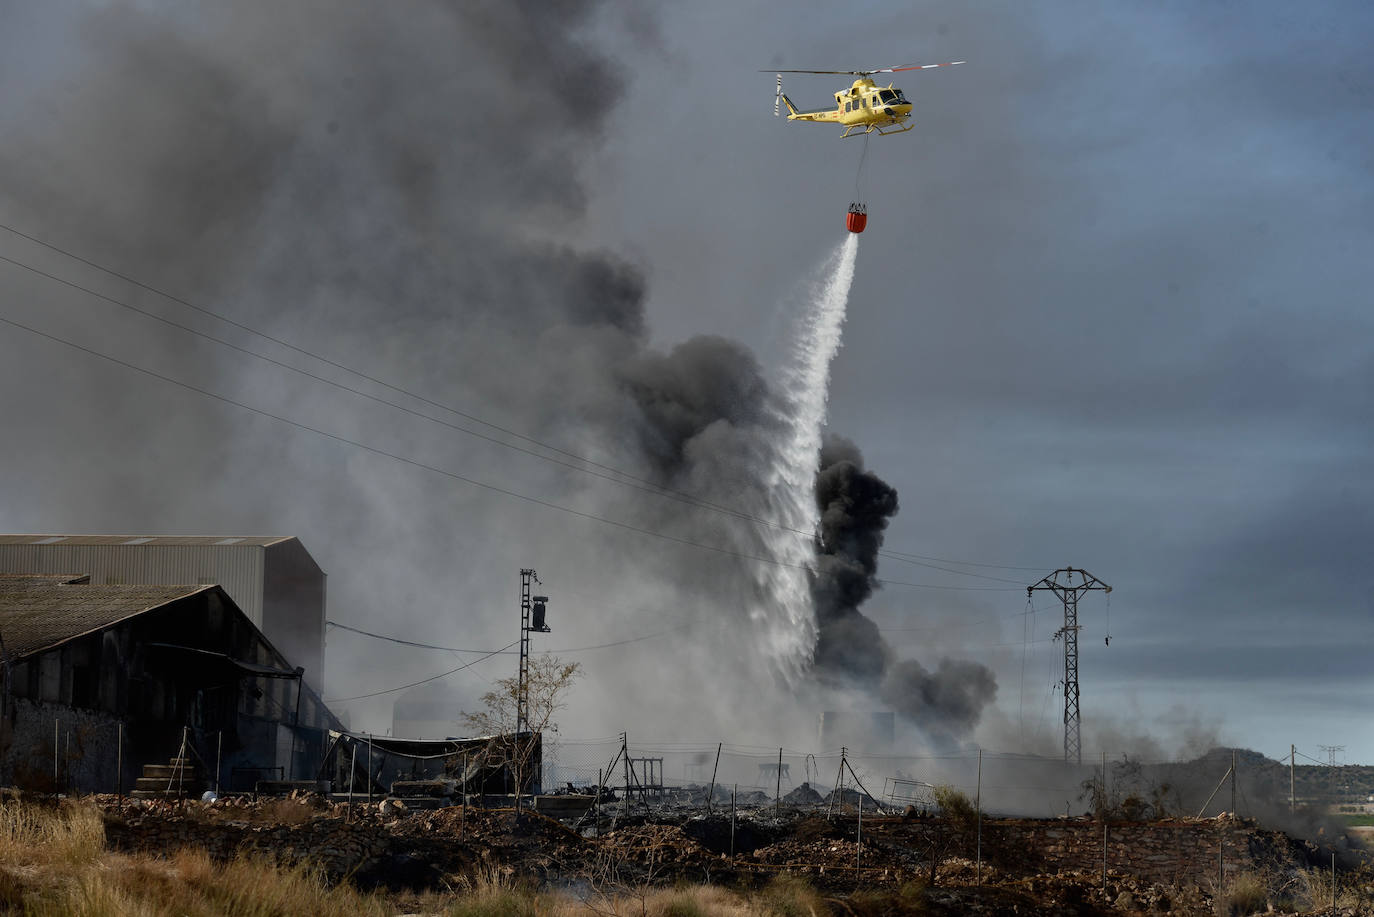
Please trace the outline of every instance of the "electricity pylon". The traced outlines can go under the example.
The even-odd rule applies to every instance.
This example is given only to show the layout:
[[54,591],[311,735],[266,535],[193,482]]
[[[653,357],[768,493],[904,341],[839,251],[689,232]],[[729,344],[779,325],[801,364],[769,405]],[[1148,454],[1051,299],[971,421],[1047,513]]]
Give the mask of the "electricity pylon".
[[[1054,592],[1062,601],[1064,609],[1064,624],[1055,635],[1056,639],[1063,638],[1065,651],[1064,708],[1064,761],[1082,764],[1079,717],[1078,634],[1077,604],[1079,597],[1089,591],[1099,590],[1109,594],[1113,589],[1084,570],[1067,567],[1058,570],[1027,588],[1028,599],[1037,590]],[[1079,585],[1072,582],[1076,574],[1080,579]]]

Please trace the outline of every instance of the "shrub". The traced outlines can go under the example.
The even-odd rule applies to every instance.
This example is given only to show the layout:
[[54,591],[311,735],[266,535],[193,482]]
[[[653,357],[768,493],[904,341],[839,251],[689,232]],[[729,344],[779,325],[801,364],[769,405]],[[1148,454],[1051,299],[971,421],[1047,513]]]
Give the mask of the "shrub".
[[1242,873],[1235,876],[1225,894],[1219,898],[1217,911],[1223,917],[1243,917],[1265,910],[1268,905],[1268,890],[1263,878],[1253,873]]
[[71,865],[93,862],[103,852],[105,840],[103,815],[94,806],[65,800],[59,805],[41,805],[20,801],[8,801],[0,805],[0,860],[8,864],[37,864],[60,863]]
[[965,793],[949,785],[941,785],[934,789],[933,796],[939,814],[946,818],[954,827],[962,829],[973,829],[977,820],[977,811],[973,802]]
[[773,879],[754,897],[754,904],[760,913],[776,917],[811,917],[827,914],[828,910],[819,894],[804,878],[781,873]]

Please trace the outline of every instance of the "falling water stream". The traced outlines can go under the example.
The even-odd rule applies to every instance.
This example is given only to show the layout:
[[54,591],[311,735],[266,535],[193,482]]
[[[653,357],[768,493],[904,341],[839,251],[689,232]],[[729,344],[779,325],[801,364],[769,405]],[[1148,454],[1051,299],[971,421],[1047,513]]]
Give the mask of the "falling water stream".
[[814,497],[814,480],[818,469],[822,427],[826,419],[831,362],[841,346],[842,330],[857,257],[858,234],[851,234],[831,253],[810,282],[794,322],[789,351],[781,371],[777,409],[783,434],[772,444],[770,466],[764,482],[772,522],[779,527],[765,530],[765,550],[774,564],[759,564],[759,602],[753,615],[762,632],[763,645],[779,674],[790,681],[800,675],[809,663],[817,637],[817,625],[810,595],[808,571],[814,560],[814,544],[796,532],[815,532],[819,519]]

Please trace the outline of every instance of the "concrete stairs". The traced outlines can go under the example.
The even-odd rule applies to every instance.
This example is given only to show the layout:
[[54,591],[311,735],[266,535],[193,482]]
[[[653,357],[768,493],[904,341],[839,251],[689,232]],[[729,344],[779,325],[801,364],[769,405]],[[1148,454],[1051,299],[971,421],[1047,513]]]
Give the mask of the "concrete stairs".
[[138,778],[130,795],[137,798],[163,799],[198,798],[208,787],[196,760],[184,758],[171,758],[168,764],[144,764],[142,776]]

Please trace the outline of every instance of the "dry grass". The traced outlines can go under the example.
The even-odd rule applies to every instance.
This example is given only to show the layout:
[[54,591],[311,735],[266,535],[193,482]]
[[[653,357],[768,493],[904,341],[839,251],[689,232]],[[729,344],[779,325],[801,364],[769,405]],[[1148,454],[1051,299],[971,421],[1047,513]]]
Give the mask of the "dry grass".
[[395,911],[380,898],[360,894],[348,886],[327,887],[316,874],[304,869],[284,869],[252,859],[241,859],[222,865],[212,863],[203,852],[184,850],[166,860],[143,857],[109,857],[103,868],[85,869],[66,882],[35,890],[24,905],[27,917],[130,915],[134,917],[208,917],[215,915],[241,915],[245,917],[284,917],[307,914],[323,917],[390,917]]
[[58,806],[6,801],[0,808],[0,910],[19,910],[32,917],[130,915],[137,917],[236,915],[270,917],[304,914],[344,917],[351,915],[391,915],[394,911],[382,899],[360,894],[347,886],[329,888],[316,874],[304,868],[284,869],[248,858],[221,865],[212,863],[204,852],[184,849],[167,859],[113,854],[105,851],[104,818],[96,806],[66,800]]
[[457,895],[428,895],[421,902],[420,911],[452,917],[583,917],[596,914],[602,917],[827,917],[832,911],[810,885],[798,878],[782,876],[760,891],[751,892],[706,885],[685,885],[660,889],[620,887],[580,898],[567,892],[540,892],[506,875],[489,872],[479,879],[463,881]]
[[1234,876],[1224,894],[1215,897],[1215,909],[1219,917],[1243,917],[1265,911],[1269,904],[1268,882],[1263,876],[1247,872]]
[[[284,868],[259,859],[241,858],[225,864],[212,861],[204,851],[184,849],[163,858],[106,851],[102,813],[94,805],[70,802],[47,806],[13,802],[0,805],[0,912],[24,913],[27,917],[197,917],[293,917],[304,914],[332,917],[393,917],[397,912],[395,902],[381,895],[360,893],[347,884],[329,887],[318,873],[304,867]],[[620,917],[825,917],[832,911],[810,885],[798,878],[781,876],[759,891],[738,891],[720,887],[685,885],[670,889],[620,888],[584,901],[570,894],[540,891],[514,878],[512,873],[494,869],[476,879],[458,880],[452,893],[423,895],[423,913],[453,917],[568,917],[591,914]],[[287,816],[302,814],[299,806]]]
[[[1318,868],[1299,873],[1279,902],[1284,906],[1316,911],[1328,910],[1332,903],[1332,878],[1329,868]],[[1374,913],[1374,871],[1367,865],[1355,870],[1342,871],[1337,875],[1335,903],[1337,910],[1361,914]]]
[[11,868],[18,866],[68,865],[72,866],[94,862],[104,850],[104,825],[101,813],[93,807],[68,801],[52,805],[41,805],[20,801],[5,801],[0,807],[0,862]]
[[823,917],[830,912],[822,898],[809,883],[799,877],[780,874],[752,898],[758,913],[776,917]]
[[[684,885],[673,889],[623,890],[615,894],[578,901],[565,896],[554,898],[548,911],[517,912],[546,914],[550,917],[573,917],[579,915],[595,914],[604,917],[794,917],[826,917],[830,912],[807,886],[805,897],[814,898],[814,907],[800,902],[801,894],[789,892],[769,895],[740,892],[717,886]],[[468,911],[449,911],[466,915]]]
[[[826,917],[830,913],[805,883],[767,894],[751,894],[714,886],[683,885],[672,889],[622,888],[582,897],[566,892],[539,891],[517,880],[489,873],[480,879],[464,881],[457,895],[428,895],[422,902],[421,911],[453,917],[583,917],[588,914],[606,917],[794,917]],[[795,906],[798,900],[815,904]]]

